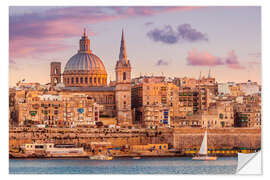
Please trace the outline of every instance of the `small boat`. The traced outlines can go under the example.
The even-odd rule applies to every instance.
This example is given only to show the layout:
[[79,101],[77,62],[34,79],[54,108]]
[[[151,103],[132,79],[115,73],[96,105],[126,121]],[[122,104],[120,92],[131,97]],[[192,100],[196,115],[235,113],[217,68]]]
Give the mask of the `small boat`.
[[93,156],[89,156],[89,159],[94,160],[113,160],[113,157],[112,156],[100,155],[97,155]]
[[141,157],[133,157],[133,159],[141,159]]
[[205,131],[204,137],[201,145],[199,154],[192,158],[192,160],[199,160],[206,161],[215,160],[218,158],[215,156],[208,156],[207,138],[207,131]]

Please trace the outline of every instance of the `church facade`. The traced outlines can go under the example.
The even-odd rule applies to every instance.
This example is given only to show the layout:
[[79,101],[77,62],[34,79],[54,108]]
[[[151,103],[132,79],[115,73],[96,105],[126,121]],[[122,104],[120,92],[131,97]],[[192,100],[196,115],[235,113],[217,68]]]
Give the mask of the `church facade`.
[[54,87],[61,83],[65,85],[61,89],[61,93],[65,95],[72,94],[84,94],[93,98],[96,103],[103,106],[102,110],[100,110],[100,117],[116,118],[115,119],[118,125],[127,126],[132,125],[131,100],[131,65],[127,57],[124,32],[122,31],[119,59],[117,60],[115,68],[116,78],[114,85],[107,86],[107,72],[105,66],[100,58],[94,54],[90,47],[90,41],[84,31],[84,33],[79,42],[79,51],[69,59],[66,64],[63,73],[61,73],[61,62],[51,62],[51,68],[50,72],[51,86]]

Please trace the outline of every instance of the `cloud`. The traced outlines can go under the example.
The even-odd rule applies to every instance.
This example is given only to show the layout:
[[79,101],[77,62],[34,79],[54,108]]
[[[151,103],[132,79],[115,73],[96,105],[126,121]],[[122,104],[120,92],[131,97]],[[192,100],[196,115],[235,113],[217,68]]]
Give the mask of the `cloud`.
[[174,30],[172,26],[168,25],[167,25],[161,29],[156,28],[148,32],[147,35],[149,38],[156,42],[162,42],[168,44],[175,44],[179,42],[183,42],[186,41],[190,42],[203,41],[208,41],[208,38],[206,34],[199,31],[193,28],[192,28],[190,24],[182,24],[177,27],[177,30]]
[[195,49],[188,52],[188,55],[186,59],[187,61],[187,65],[196,66],[213,66],[224,65],[232,69],[245,69],[245,67],[240,64],[234,50],[231,50],[224,59],[218,56],[215,56],[206,51],[204,52],[200,52]]
[[156,64],[156,66],[168,66],[169,64],[169,62],[165,60],[161,59],[159,59]]
[[[68,38],[79,37],[82,33],[82,29],[88,25],[98,23],[100,22],[113,21],[123,18],[129,18],[139,16],[151,16],[160,13],[164,13],[172,11],[186,11],[195,9],[200,7],[149,7],[119,7],[115,6],[111,7],[89,7],[85,6],[81,7],[80,6],[66,7],[52,7],[51,9],[48,7],[40,11],[33,10],[34,8],[38,9],[41,7],[31,7],[32,11],[25,11],[26,7],[10,6],[9,25],[10,55],[12,59],[23,58],[36,55],[40,56],[44,53],[59,52],[59,50],[65,51],[70,47],[64,44]],[[94,32],[89,32],[88,35],[94,35]],[[23,13],[15,13],[16,11],[25,12]]]
[[228,67],[234,69],[245,69],[245,67],[239,64],[239,62],[234,50],[233,50],[231,51],[230,51],[225,59],[225,62]]
[[190,24],[181,24],[183,25],[179,25],[177,29],[178,31],[179,36],[183,39],[189,41],[208,41],[208,38],[206,34],[200,32],[193,28],[192,28]]
[[147,22],[143,25],[148,26],[153,25],[155,23],[153,22]]
[[176,33],[170,25],[165,26],[163,29],[157,29],[157,28],[152,30],[147,33],[147,36],[151,39],[156,42],[162,42],[168,44],[174,44],[178,42],[179,40],[178,34]]
[[187,63],[188,65],[197,66],[213,66],[222,65],[223,63],[221,58],[216,56],[214,56],[207,52],[200,52],[195,49],[188,52],[188,54],[187,59],[186,57]]

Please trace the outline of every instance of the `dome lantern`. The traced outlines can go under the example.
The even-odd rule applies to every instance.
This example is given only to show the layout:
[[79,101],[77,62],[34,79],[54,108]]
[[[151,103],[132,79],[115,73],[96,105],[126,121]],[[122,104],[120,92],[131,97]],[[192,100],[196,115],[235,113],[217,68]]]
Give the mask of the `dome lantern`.
[[90,47],[90,41],[86,35],[86,31],[84,27],[84,33],[80,40],[80,48],[78,52],[91,52]]

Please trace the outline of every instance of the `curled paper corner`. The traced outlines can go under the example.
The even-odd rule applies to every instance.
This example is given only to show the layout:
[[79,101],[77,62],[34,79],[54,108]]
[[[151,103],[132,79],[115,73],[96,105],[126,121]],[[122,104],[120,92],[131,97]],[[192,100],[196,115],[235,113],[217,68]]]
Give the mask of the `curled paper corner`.
[[255,153],[238,153],[238,164],[236,174],[246,175],[251,174],[256,175],[260,175],[262,174],[261,161],[261,151],[259,151]]

